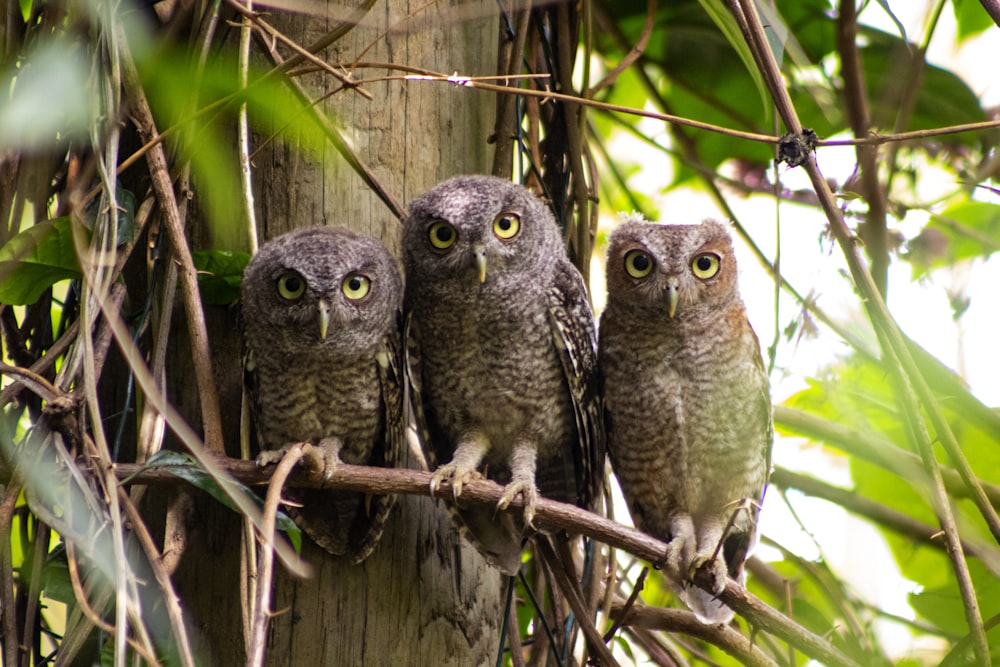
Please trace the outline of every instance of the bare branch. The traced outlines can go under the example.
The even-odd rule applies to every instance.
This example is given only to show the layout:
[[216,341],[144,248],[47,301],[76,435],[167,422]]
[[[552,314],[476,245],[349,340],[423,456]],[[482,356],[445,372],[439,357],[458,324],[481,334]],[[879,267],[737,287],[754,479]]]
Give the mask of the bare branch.
[[693,613],[685,610],[637,605],[629,608],[617,603],[612,610],[612,615],[623,627],[680,632],[708,642],[718,647],[747,667],[776,667],[776,663],[765,654],[748,638],[727,625],[708,625],[700,622]]
[[[542,498],[538,501],[534,522],[539,529],[546,532],[565,530],[570,535],[582,534],[615,548],[624,550],[652,563],[660,562],[668,545],[641,532],[575,506]],[[321,472],[295,469],[289,477],[287,486],[302,488],[327,488],[379,494],[427,495],[447,501],[453,500],[451,484],[444,484],[432,494],[430,490],[431,473],[407,469],[392,469],[340,464],[326,483]],[[856,665],[825,639],[815,635],[765,604],[734,582],[730,582],[721,599],[746,618],[749,623],[794,644],[799,651],[826,664],[847,667]],[[146,467],[133,464],[117,464],[114,469],[117,476],[133,484],[163,485],[178,483],[169,466]],[[263,486],[270,480],[274,468],[259,469],[255,462],[218,457],[215,466],[225,470],[235,479],[250,486]],[[495,506],[503,494],[503,488],[492,481],[477,480],[465,484],[462,489],[461,502]],[[523,509],[520,496],[509,507],[519,512]]]

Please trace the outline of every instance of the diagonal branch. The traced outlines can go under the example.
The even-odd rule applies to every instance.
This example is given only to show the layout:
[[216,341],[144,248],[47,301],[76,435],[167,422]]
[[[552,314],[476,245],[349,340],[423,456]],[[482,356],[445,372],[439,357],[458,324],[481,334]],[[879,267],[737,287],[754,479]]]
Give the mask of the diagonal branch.
[[[538,502],[534,522],[538,529],[547,532],[562,531],[584,535],[653,563],[659,562],[666,551],[666,544],[639,531],[572,505],[541,498]],[[297,469],[290,475],[287,486],[302,488],[326,488],[380,494],[428,495],[446,501],[451,500],[453,492],[449,484],[443,484],[432,494],[430,490],[431,473],[407,469],[391,469],[340,464],[327,482],[320,472]],[[792,644],[801,652],[828,665],[852,667],[857,664],[826,640],[816,635],[774,610],[731,581],[721,599],[742,615],[754,626],[766,630]],[[116,464],[115,472],[119,479],[128,479],[131,484],[176,484],[179,480],[171,471],[171,466],[146,467],[134,464]],[[251,486],[267,485],[274,468],[260,469],[255,462],[219,457],[214,464],[238,481]],[[475,480],[462,487],[462,501],[495,507],[504,492],[502,487],[488,480]],[[523,509],[522,500],[518,498],[509,506],[519,512]]]
[[[170,177],[166,152],[162,143],[157,143],[147,154],[151,179],[160,205],[166,232],[175,256],[180,265],[180,280],[201,410],[205,443],[209,450],[221,453],[223,445],[221,410],[215,381],[212,371],[209,341],[197,283],[197,274],[184,232],[184,225]],[[123,33],[121,37],[123,82],[131,103],[132,112],[137,118],[137,127],[144,140],[148,142],[159,134],[134,61]]]
[[[979,509],[1000,541],[1000,519],[996,520],[996,513],[985,499],[982,489],[978,488],[933,395],[920,374],[874,280],[863,262],[855,238],[845,223],[828,183],[820,171],[812,155],[808,155],[804,166],[829,220],[831,229],[846,258],[851,273],[877,333],[885,362],[895,382],[901,408],[908,418],[904,424],[932,481],[935,511],[947,538],[949,554],[962,597],[967,622],[976,640],[974,645],[977,659],[983,665],[990,665],[989,650],[978,603],[950,504],[920,408],[924,407],[939,438],[974,493]],[[778,111],[789,131],[800,135],[803,130],[789,95],[782,82],[776,61],[769,49],[760,49],[756,54]],[[745,20],[747,41],[766,45],[764,31],[752,0],[730,0],[734,12],[741,14]]]

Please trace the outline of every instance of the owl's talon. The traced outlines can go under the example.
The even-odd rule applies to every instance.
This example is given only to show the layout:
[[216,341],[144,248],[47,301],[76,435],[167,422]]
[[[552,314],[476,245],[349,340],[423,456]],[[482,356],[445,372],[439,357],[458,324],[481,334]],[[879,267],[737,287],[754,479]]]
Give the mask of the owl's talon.
[[255,460],[255,463],[258,468],[264,468],[272,464],[277,464],[284,457],[288,450],[288,447],[284,447],[274,450],[267,450],[261,451]]
[[684,547],[684,539],[675,536],[667,545],[667,548],[661,560],[653,565],[659,569],[663,569],[668,576],[673,579],[679,581],[683,579],[681,572],[683,568],[681,564]]
[[537,489],[533,482],[526,482],[517,481],[509,483],[504,489],[504,492],[497,504],[498,510],[506,510],[514,499],[521,494],[523,501],[523,512],[524,522],[526,526],[534,530],[533,520],[535,515],[538,496]]
[[710,578],[712,593],[717,596],[721,594],[725,589],[728,576],[728,569],[722,557],[713,557],[712,553],[700,554],[693,559],[690,565],[687,579],[693,582],[699,571],[704,570]]
[[461,494],[464,484],[480,478],[481,476],[476,470],[466,468],[454,463],[449,463],[438,468],[432,476],[430,484],[432,494],[436,493],[443,482],[451,482],[453,499],[457,500]]

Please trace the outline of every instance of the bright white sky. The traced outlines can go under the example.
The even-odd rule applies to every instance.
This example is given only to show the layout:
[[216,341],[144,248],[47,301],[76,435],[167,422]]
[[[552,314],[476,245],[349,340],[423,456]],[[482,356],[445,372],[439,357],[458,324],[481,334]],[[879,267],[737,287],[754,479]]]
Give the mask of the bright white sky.
[[[1000,310],[997,306],[996,286],[1000,284],[1000,261],[975,261],[955,272],[938,272],[922,283],[912,283],[909,265],[898,261],[890,271],[889,306],[904,331],[949,366],[959,371],[987,405],[1000,405],[1000,356],[996,351],[996,332],[1000,330]],[[899,576],[894,562],[877,530],[826,503],[794,494],[789,497],[813,536],[802,533],[778,493],[770,493],[762,513],[762,532],[807,558],[817,558],[816,540],[828,561],[868,601],[892,613],[912,618],[906,596],[915,586]],[[820,307],[841,322],[867,323],[856,296],[843,274],[847,268],[839,249],[820,239],[827,222],[820,212],[786,203],[780,208],[783,275],[803,294],[818,293]],[[1000,63],[1000,38],[995,28],[955,48],[955,19],[949,5],[943,12],[929,50],[928,61],[959,72],[977,95],[983,96],[986,105],[1000,104],[1000,82],[993,67],[984,67],[983,63]],[[771,379],[776,404],[805,387],[805,380],[849,349],[827,332],[817,339],[779,343],[776,369]],[[773,282],[746,247],[737,242],[737,258],[741,268],[741,290],[752,323],[764,348],[774,337]],[[775,464],[808,472],[832,483],[851,487],[850,476],[843,461],[796,440],[779,439],[774,446]],[[770,197],[734,198],[729,199],[740,221],[767,255],[774,257],[775,202]],[[704,192],[678,190],[656,198],[661,222],[724,217]],[[824,174],[842,184],[855,168],[853,148],[820,148],[816,157]],[[912,40],[919,40],[924,32],[924,19],[932,2],[889,2]],[[941,647],[913,645],[907,630],[887,622],[880,627],[888,646],[900,657]],[[637,191],[656,194],[668,179],[669,164],[647,167],[629,181]],[[929,201],[956,188],[952,175],[921,171],[921,190]],[[963,284],[972,304],[958,325],[953,319],[945,289]],[[877,3],[871,2],[860,20],[890,33],[898,30]],[[612,152],[620,154],[644,154],[649,148],[625,135],[617,140]],[[914,213],[898,224],[898,229],[910,239],[922,228],[927,215]],[[809,188],[808,178],[799,170],[782,169],[782,182],[792,189]],[[784,328],[799,310],[791,297],[783,296],[779,305],[779,327]],[[664,132],[661,123],[643,120],[643,127],[652,137]],[[604,303],[600,278],[593,281],[595,304],[598,308]],[[761,547],[757,552],[766,559],[781,559],[779,554]],[[595,258],[592,276],[603,276],[602,258]],[[1000,197],[983,192],[979,198],[1000,204]],[[652,154],[649,161],[664,161],[661,154]]]

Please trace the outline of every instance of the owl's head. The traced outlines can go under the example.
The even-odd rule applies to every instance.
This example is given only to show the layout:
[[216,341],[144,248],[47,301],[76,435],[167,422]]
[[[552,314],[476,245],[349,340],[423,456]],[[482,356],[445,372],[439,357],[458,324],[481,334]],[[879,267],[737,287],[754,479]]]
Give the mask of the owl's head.
[[524,187],[498,177],[473,175],[455,177],[443,182],[414,200],[410,206],[403,233],[404,261],[408,275],[417,276],[422,285],[432,281],[457,281],[471,285],[496,283],[512,275],[522,277],[549,272],[556,257],[565,256],[558,227],[552,215],[540,200]]
[[401,279],[392,256],[377,240],[342,229],[316,227],[296,230],[273,239],[261,247],[246,268],[241,289],[243,317],[250,342],[281,345],[286,349],[322,349],[344,353],[366,350],[379,342],[396,323],[397,314],[401,306]]
[[656,224],[648,222],[637,215],[622,221],[610,236],[606,273],[609,306],[639,310],[651,317],[683,320],[724,307],[739,299],[737,284],[737,270],[732,242],[727,228],[721,223],[711,220],[693,224]]

